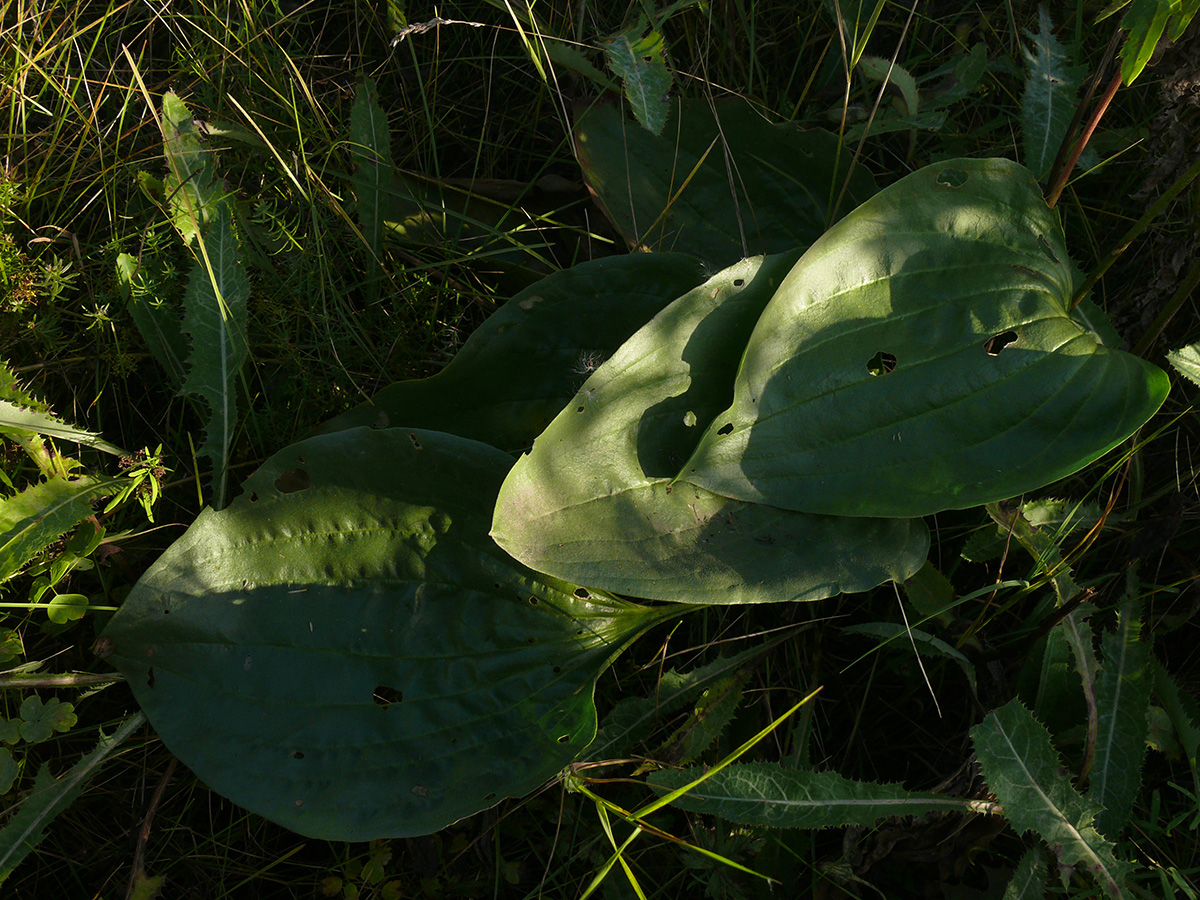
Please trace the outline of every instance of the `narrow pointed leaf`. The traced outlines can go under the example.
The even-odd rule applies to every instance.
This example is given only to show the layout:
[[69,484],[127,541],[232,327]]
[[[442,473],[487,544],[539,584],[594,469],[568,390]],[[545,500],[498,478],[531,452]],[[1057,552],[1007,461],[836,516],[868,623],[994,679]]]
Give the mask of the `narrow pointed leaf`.
[[168,92],[163,96],[162,113],[162,125],[164,140],[164,150],[169,172],[163,184],[169,209],[174,225],[186,242],[194,248],[203,228],[209,223],[224,197],[224,188],[214,176],[210,157],[202,142],[199,130],[188,108],[174,92]]
[[120,479],[87,477],[73,480],[56,477],[27,488],[17,495],[0,500],[0,582],[12,577],[36,555],[93,513],[92,502],[116,493],[121,487]]
[[589,373],[666,305],[701,282],[704,277],[699,261],[681,254],[634,254],[584,263],[549,276],[513,297],[478,328],[444,370],[431,378],[399,382],[384,389],[370,401],[324,424],[324,433],[362,425],[381,427],[399,425],[444,431],[510,450],[526,449],[574,395]]
[[1077,94],[1085,71],[1084,67],[1072,65],[1069,53],[1054,35],[1050,16],[1045,6],[1039,6],[1039,29],[1036,34],[1027,30],[1026,35],[1032,42],[1032,48],[1024,48],[1026,71],[1025,91],[1022,97],[1021,114],[1026,166],[1041,180],[1047,177],[1074,115],[1078,101]]
[[491,507],[511,458],[495,448],[440,433],[405,429],[358,429],[310,439],[274,455],[245,485],[245,492],[224,511],[206,511],[138,583],[103,635],[117,664],[165,744],[206,783],[235,802],[302,834],[336,841],[427,834],[511,796],[524,795],[555,775],[591,742],[595,733],[594,682],[618,652],[643,629],[669,615],[535,575],[506,556],[486,537]]
[[[881,818],[955,811],[987,811],[990,807],[977,801],[925,792],[910,792],[901,785],[854,781],[831,771],[821,772],[790,769],[771,763],[733,763],[676,800],[673,805],[689,811],[713,815],[742,825],[787,828],[820,828],[858,825],[870,827]],[[690,769],[657,771],[648,782],[657,789],[667,792],[683,786],[699,777],[701,769]]]
[[1016,871],[1006,887],[1003,900],[1044,900],[1048,878],[1046,854],[1039,847],[1033,847],[1024,854],[1018,864]]
[[797,256],[793,254],[745,260],[721,272],[676,301],[640,330],[583,384],[578,393],[513,468],[498,497],[491,535],[512,555],[538,571],[615,592],[653,599],[716,604],[820,599],[844,591],[866,590],[888,579],[903,580],[924,563],[928,537],[923,522],[811,516],[723,497],[687,484],[671,485],[672,477],[713,415],[724,406],[744,343],[760,313]]
[[178,311],[164,305],[156,305],[154,299],[145,295],[137,273],[138,263],[134,257],[124,252],[117,256],[116,269],[118,283],[131,315],[137,328],[148,348],[176,386],[181,385],[186,377],[185,359],[187,355],[187,345],[182,329],[182,319]]
[[59,440],[66,440],[96,449],[109,454],[120,456],[126,455],[124,451],[95,434],[71,425],[46,412],[21,407],[6,400],[0,400],[0,434],[12,431],[20,431],[43,435]]
[[1011,161],[956,160],[922,169],[882,191],[826,233],[789,273],[757,324],[738,373],[732,406],[715,419],[679,478],[728,497],[827,515],[915,516],[1012,497],[1070,475],[1127,438],[1159,408],[1170,386],[1165,373],[1135,356],[1105,347],[1095,333],[1067,312],[1075,281],[1056,212],[1047,208],[1031,173]]
[[1133,805],[1142,782],[1141,773],[1146,754],[1147,716],[1150,703],[1149,645],[1140,640],[1141,618],[1136,592],[1139,586],[1133,578],[1130,594],[1119,613],[1116,631],[1103,636],[1101,644],[1103,663],[1097,684],[1098,732],[1087,796],[1104,807],[1097,819],[1097,828],[1112,840],[1119,837],[1133,812]]
[[[716,115],[705,101],[673,100],[667,125],[660,138],[628,123],[619,108],[596,105],[579,116],[574,133],[577,152],[586,180],[615,226],[632,246],[692,253],[714,267],[724,267],[746,256],[780,253],[811,244],[826,229],[831,203],[850,169],[848,152],[839,157],[837,137],[821,130],[802,131],[791,123],[771,124],[739,98],[717,102]],[[874,181],[858,166],[841,209],[848,210],[874,193]]]
[[1095,829],[1095,819],[1101,807],[1077,792],[1051,743],[1049,733],[1017,699],[1005,706],[990,713],[981,724],[971,730],[971,738],[988,787],[998,798],[1010,822],[1018,832],[1034,831],[1054,850],[1064,874],[1080,864],[1093,874],[1110,897],[1126,897],[1125,882],[1131,868],[1129,864],[1116,858],[1113,845]]
[[184,330],[190,335],[192,346],[188,361],[188,374],[182,390],[205,398],[210,408],[204,443],[198,450],[213,461],[213,504],[220,509],[226,495],[230,451],[237,422],[236,379],[247,354],[246,329],[249,284],[228,208],[223,203],[214,213],[210,224],[199,239],[201,253],[190,275],[185,300]]
[[390,148],[390,134],[386,115],[379,105],[377,89],[373,80],[367,78],[356,90],[355,99],[350,118],[350,152],[356,167],[352,180],[355,190],[359,223],[371,254],[379,259],[384,226],[385,193],[392,180],[395,171]]

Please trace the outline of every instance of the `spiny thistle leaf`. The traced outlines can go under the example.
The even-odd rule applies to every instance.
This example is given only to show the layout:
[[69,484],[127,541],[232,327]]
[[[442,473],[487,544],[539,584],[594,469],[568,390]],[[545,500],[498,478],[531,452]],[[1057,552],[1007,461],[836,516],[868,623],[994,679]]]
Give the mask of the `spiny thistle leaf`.
[[202,143],[199,130],[187,107],[175,93],[169,92],[163,96],[162,115],[162,127],[164,139],[164,151],[169,173],[164,182],[164,188],[173,223],[188,245],[194,246],[202,230],[224,198],[224,187],[214,176],[210,158]]
[[1101,807],[1075,790],[1052,745],[1049,733],[1019,701],[1015,699],[988,715],[981,724],[971,730],[972,741],[988,787],[1000,801],[1010,822],[1019,833],[1034,831],[1048,844],[1057,857],[1065,879],[1074,867],[1081,864],[1093,874],[1110,897],[1123,898],[1127,896],[1124,885],[1131,868],[1129,864],[1116,859],[1113,846],[1093,826]]
[[387,117],[379,105],[377,89],[373,80],[367,79],[357,88],[350,118],[350,152],[356,166],[352,181],[355,190],[359,223],[371,254],[378,259],[381,253],[384,224],[385,195],[391,184],[394,172]]
[[[714,815],[739,824],[786,828],[819,828],[857,825],[869,827],[882,818],[900,815],[924,815],[936,812],[959,811],[995,811],[994,806],[977,801],[931,793],[911,792],[899,784],[879,784],[850,780],[833,771],[820,772],[790,769],[771,763],[735,763],[723,769],[675,801],[673,805],[689,811]],[[697,768],[659,771],[649,778],[651,786],[666,791],[672,791],[694,781],[702,772]]]
[[13,576],[41,551],[92,514],[92,501],[117,493],[121,480],[89,477],[73,480],[57,477],[31,486],[17,495],[0,501],[0,583]]
[[1012,878],[1006,887],[1003,900],[1044,900],[1047,881],[1046,855],[1039,847],[1032,847],[1023,855]]
[[1200,344],[1190,344],[1167,354],[1167,358],[1176,371],[1200,387]]
[[202,256],[191,272],[185,298],[184,329],[192,338],[188,377],[183,386],[184,392],[199,395],[207,401],[211,410],[204,442],[198,452],[210,457],[214,467],[212,502],[215,508],[223,507],[226,492],[231,444],[237,421],[235,381],[247,354],[245,336],[249,283],[241,258],[228,207],[222,205],[216,212],[200,243]]
[[1054,35],[1049,15],[1044,6],[1039,8],[1039,30],[1037,34],[1026,30],[1026,34],[1033,42],[1033,49],[1024,49],[1027,74],[1022,102],[1022,123],[1025,148],[1025,165],[1041,180],[1048,175],[1073,116],[1084,67],[1071,65],[1070,55]]
[[1115,839],[1129,820],[1141,781],[1141,771],[1146,751],[1147,716],[1150,696],[1150,684],[1146,669],[1149,656],[1149,645],[1140,641],[1141,619],[1140,603],[1136,595],[1137,581],[1133,579],[1132,590],[1120,612],[1116,632],[1103,635],[1102,642],[1103,665],[1097,685],[1098,731],[1088,796],[1104,807],[1097,819],[1097,827],[1104,835]]
[[648,131],[659,136],[665,126],[669,109],[667,96],[672,84],[672,77],[665,63],[663,37],[657,30],[651,30],[643,34],[645,23],[640,23],[602,46],[612,70],[623,79],[625,94],[639,123]]

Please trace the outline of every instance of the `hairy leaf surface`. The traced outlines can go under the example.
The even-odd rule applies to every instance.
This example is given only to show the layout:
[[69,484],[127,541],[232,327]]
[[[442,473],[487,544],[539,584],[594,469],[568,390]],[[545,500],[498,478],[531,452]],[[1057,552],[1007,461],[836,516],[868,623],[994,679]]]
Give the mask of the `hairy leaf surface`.
[[427,834],[511,796],[526,794],[553,776],[591,742],[595,733],[594,682],[619,651],[643,629],[669,615],[539,576],[512,561],[486,537],[492,503],[512,459],[494,448],[434,431],[360,429],[309,439],[276,454],[245,484],[245,491],[225,511],[206,511],[140,580],[105,633],[112,657],[166,745],[206,783],[235,802],[302,834],[336,841]]
[[[987,807],[977,801],[924,792],[910,792],[901,785],[854,781],[831,771],[819,772],[791,769],[770,763],[733,763],[674,801],[674,805],[689,811],[713,815],[744,825],[789,828],[818,828],[857,825],[869,827],[881,818],[952,811],[980,811]],[[689,783],[703,774],[700,768],[657,771],[648,781],[656,788],[671,792]]]
[[813,516],[730,499],[687,484],[670,483],[709,421],[726,403],[743,346],[760,313],[799,254],[794,253],[745,260],[725,270],[677,300],[633,336],[590,378],[507,477],[497,502],[492,534],[501,547],[532,568],[564,579],[649,599],[718,604],[820,599],[845,591],[865,590],[889,579],[902,580],[922,566],[928,547],[928,533],[922,521]]
[[784,280],[754,330],[738,373],[732,406],[715,418],[679,478],[724,496],[813,513],[868,516],[915,516],[1012,497],[1071,474],[1127,438],[1157,410],[1170,387],[1164,372],[1136,357],[1104,346],[1096,334],[1066,311],[1075,283],[1057,214],[1046,207],[1031,172],[1005,159],[952,161],[918,170],[866,202],[817,241]]
[[1018,832],[1035,831],[1055,852],[1065,875],[1075,866],[1082,865],[1094,875],[1111,897],[1126,897],[1124,884],[1131,866],[1115,858],[1113,845],[1096,830],[1094,822],[1101,807],[1075,790],[1052,745],[1049,733],[1017,699],[991,713],[971,731],[972,742],[988,787],[998,798],[1010,822]]
[[369,401],[323,425],[325,433],[362,425],[420,427],[457,434],[507,450],[526,449],[578,390],[580,384],[632,334],[670,302],[704,280],[701,264],[691,256],[669,254],[631,255],[588,262],[549,276],[513,297],[471,335],[445,370],[429,378],[394,383]]
[[1027,30],[1025,35],[1033,41],[1032,48],[1024,48],[1026,67],[1025,89],[1022,97],[1021,116],[1025,153],[1025,165],[1040,179],[1047,178],[1074,115],[1078,101],[1077,94],[1085,71],[1085,67],[1072,65],[1070,55],[1054,35],[1049,13],[1044,6],[1039,6],[1039,29],[1036,34]]
[[[848,153],[839,157],[837,137],[823,130],[802,131],[790,123],[771,124],[739,98],[717,102],[715,114],[705,101],[672,100],[672,112],[661,137],[630,125],[618,108],[597,105],[580,115],[575,128],[575,143],[585,178],[613,223],[631,245],[691,253],[713,266],[726,266],[746,256],[780,253],[811,244],[826,228],[831,206],[850,168]],[[875,192],[873,179],[857,166],[841,209],[849,210]]]

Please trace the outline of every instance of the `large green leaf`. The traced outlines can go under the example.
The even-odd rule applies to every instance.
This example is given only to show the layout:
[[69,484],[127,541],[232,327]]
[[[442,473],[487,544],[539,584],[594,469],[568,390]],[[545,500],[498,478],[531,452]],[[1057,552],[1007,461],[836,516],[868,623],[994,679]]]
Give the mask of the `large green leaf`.
[[579,392],[513,468],[498,497],[492,533],[501,547],[536,570],[615,592],[654,599],[701,603],[737,603],[820,599],[844,591],[866,590],[888,579],[904,580],[923,564],[928,546],[927,530],[921,520],[883,520],[813,516],[730,499],[686,484],[673,486],[670,481],[713,416],[725,406],[744,344],[761,312],[800,253],[745,260],[721,272],[670,305],[631,338],[581,386]]
[[105,632],[112,657],[163,740],[203,781],[235,802],[303,834],[329,839],[353,840],[429,833],[511,796],[526,794],[553,776],[591,742],[596,730],[593,683],[618,652],[643,629],[669,615],[539,576],[512,561],[486,537],[494,496],[512,459],[494,448],[434,431],[360,429],[309,439],[276,454],[246,483],[244,492],[223,512],[206,511],[140,580]]
[[[745,256],[783,252],[811,244],[826,228],[834,202],[850,169],[849,153],[840,154],[836,136],[821,130],[804,131],[789,123],[771,124],[742,100],[734,97],[710,107],[706,101],[674,100],[672,113],[660,138],[628,122],[620,110],[611,106],[594,106],[579,117],[574,132],[577,152],[586,179],[615,226],[631,245],[693,253],[715,267],[726,266]],[[855,169],[841,211],[848,211],[875,192],[873,179],[860,167]]]
[[829,515],[915,516],[1012,497],[1071,474],[1127,438],[1157,410],[1170,387],[1165,373],[1132,355],[1106,347],[1095,332],[1067,312],[1074,281],[1057,213],[1046,207],[1031,172],[1008,160],[961,160],[927,167],[901,180],[865,203],[816,242],[784,280],[756,326],[738,373],[732,406],[714,420],[679,479],[729,497]]
[[430,378],[399,382],[384,389],[370,401],[326,423],[323,433],[362,425],[423,427],[479,440],[508,451],[526,448],[573,396],[590,373],[644,323],[670,302],[704,279],[700,262],[682,254],[636,254],[585,263],[549,276],[513,297],[474,332],[445,370]]

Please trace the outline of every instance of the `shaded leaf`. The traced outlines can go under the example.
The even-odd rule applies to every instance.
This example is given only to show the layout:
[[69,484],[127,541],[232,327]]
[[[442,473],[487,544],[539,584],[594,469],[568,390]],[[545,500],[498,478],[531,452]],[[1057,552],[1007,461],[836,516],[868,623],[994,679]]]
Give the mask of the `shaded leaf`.
[[371,254],[377,260],[380,256],[384,225],[385,193],[395,174],[390,147],[390,134],[386,115],[379,106],[377,89],[373,80],[368,78],[356,88],[350,119],[349,149],[356,168],[351,180],[355,190],[359,223]]
[[78,722],[72,704],[63,702],[53,697],[44,703],[37,695],[29,695],[22,702],[19,713],[22,722],[20,728],[21,737],[28,743],[38,743],[49,739],[54,732],[67,732]]
[[486,537],[495,494],[512,458],[491,447],[445,434],[413,429],[357,429],[309,439],[272,456],[245,484],[245,493],[222,512],[206,511],[143,577],[105,631],[116,664],[167,746],[206,783],[236,803],[302,834],[338,841],[427,834],[511,796],[524,795],[555,775],[592,741],[597,723],[592,697],[595,679],[640,631],[675,613],[645,608],[534,574],[513,561]]
[[1123,441],[1156,411],[1170,387],[1164,372],[1130,354],[1109,349],[1066,311],[1075,283],[1057,214],[1046,207],[1031,173],[1010,161],[953,160],[914,172],[865,203],[816,242],[784,280],[754,329],[736,380],[733,405],[715,419],[678,478],[728,497],[827,515],[917,516],[1016,496],[1071,474]]
[[[611,221],[630,245],[692,253],[717,268],[747,256],[785,252],[811,244],[826,229],[831,206],[850,168],[848,153],[839,154],[837,136],[818,130],[803,131],[791,123],[771,124],[743,101],[735,98],[718,102],[714,111],[703,101],[674,100],[665,133],[658,138],[641,129],[629,127],[620,109],[598,105],[579,114],[574,131],[577,154],[586,179]],[[855,167],[843,209],[849,209],[875,192],[873,180],[861,167]]]
[[140,712],[128,718],[112,735],[102,735],[96,748],[76,762],[67,772],[57,778],[51,775],[48,766],[41,768],[35,777],[32,788],[18,801],[16,812],[7,821],[0,833],[0,882],[4,882],[14,869],[40,842],[46,829],[56,816],[70,806],[97,772],[98,768],[113,751],[136,731],[146,720]]
[[1085,71],[1085,67],[1072,65],[1070,55],[1054,35],[1050,17],[1045,6],[1039,6],[1039,29],[1037,34],[1026,30],[1025,35],[1033,41],[1032,49],[1023,47],[1026,64],[1026,77],[1021,109],[1025,164],[1039,180],[1047,178],[1073,118],[1078,101],[1077,94]]
[[971,731],[972,742],[988,787],[998,798],[1010,822],[1018,832],[1034,831],[1048,844],[1058,858],[1061,873],[1067,878],[1074,867],[1081,865],[1093,874],[1110,897],[1121,898],[1126,896],[1124,885],[1131,868],[1129,864],[1116,859],[1113,845],[1096,831],[1094,821],[1101,808],[1075,790],[1052,745],[1049,733],[1017,699],[991,713]]
[[844,591],[866,590],[888,579],[902,580],[922,565],[928,548],[926,528],[921,520],[881,520],[800,515],[763,504],[740,502],[671,479],[712,417],[725,403],[746,337],[798,254],[749,259],[728,268],[671,304],[629,340],[583,384],[578,393],[510,472],[498,497],[491,535],[501,547],[532,568],[565,579],[632,596],[692,603],[719,604],[821,599]]
[[587,262],[548,276],[512,298],[473,332],[448,366],[432,378],[399,382],[384,389],[371,400],[323,425],[324,433],[362,425],[381,427],[400,425],[448,432],[512,451],[527,448],[574,395],[588,374],[667,304],[704,280],[700,262],[682,254],[636,254]]
[[742,698],[743,688],[748,676],[746,672],[740,672],[723,679],[704,691],[690,715],[655,752],[654,758],[673,765],[687,765],[693,762],[718,739],[732,718]]
[[[735,763],[720,771],[675,801],[673,805],[689,811],[714,815],[742,825],[788,828],[817,828],[857,825],[869,827],[881,818],[952,811],[984,811],[989,806],[973,800],[922,792],[911,792],[898,784],[878,784],[851,780],[831,771],[822,772],[788,769],[772,763]],[[663,791],[675,790],[698,778],[702,770],[692,769],[658,771],[647,779],[652,786]]]
[[116,273],[119,286],[136,327],[152,354],[166,372],[175,386],[181,385],[186,377],[184,361],[187,355],[187,343],[183,333],[181,316],[177,311],[161,304],[156,304],[152,298],[146,296],[138,272],[138,260],[126,253],[120,253],[116,261]]
[[1026,851],[1019,862],[1016,871],[1006,887],[1003,900],[1044,900],[1048,878],[1046,854],[1039,847],[1033,847]]

